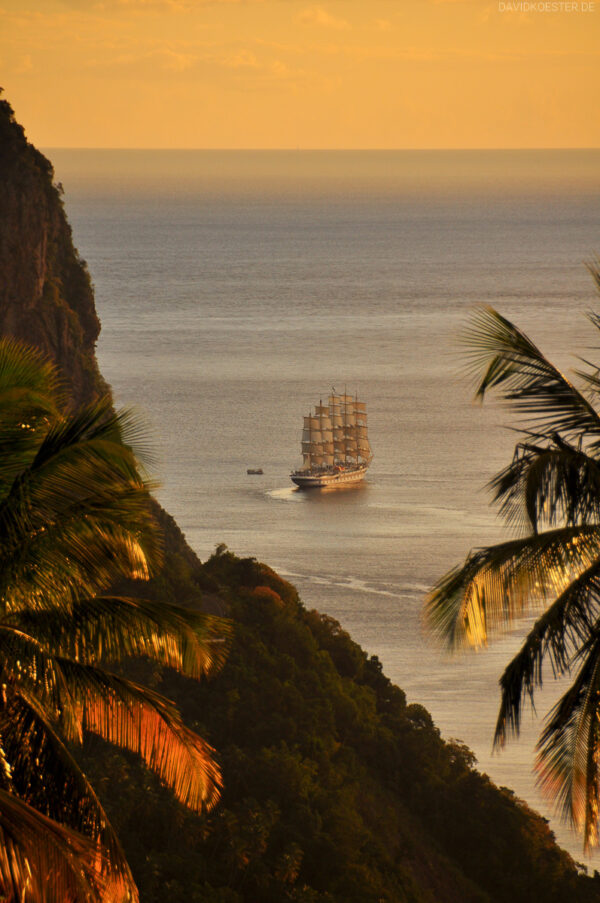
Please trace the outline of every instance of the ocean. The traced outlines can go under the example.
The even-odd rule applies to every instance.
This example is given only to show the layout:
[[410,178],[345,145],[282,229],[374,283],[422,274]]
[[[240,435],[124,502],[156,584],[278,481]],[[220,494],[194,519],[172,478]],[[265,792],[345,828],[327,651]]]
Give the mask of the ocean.
[[[599,360],[599,334],[585,317],[600,301],[583,263],[600,250],[600,151],[111,151],[51,149],[47,152],[61,181],[77,247],[90,266],[102,329],[98,347],[99,364],[119,403],[137,408],[145,418],[155,447],[160,499],[202,559],[223,541],[236,553],[265,561],[298,586],[305,605],[333,616],[367,651],[380,657],[386,674],[429,711],[444,736],[460,739],[474,749],[480,768],[547,816],[561,843],[583,862],[580,843],[539,795],[533,772],[534,745],[544,714],[560,690],[552,684],[539,696],[538,717],[526,718],[522,738],[492,756],[491,744],[498,702],[498,677],[531,621],[522,623],[483,652],[449,658],[422,629],[422,606],[425,592],[472,548],[511,536],[490,506],[486,483],[510,459],[515,439],[509,413],[497,404],[474,405],[459,336],[477,304],[491,304],[524,329],[561,368],[577,367],[577,354]],[[354,393],[367,402],[374,459],[365,484],[341,491],[309,493],[294,489],[288,475],[299,463],[302,416],[334,387]],[[262,467],[263,476],[247,476],[247,467]],[[600,854],[586,862],[598,867]]]

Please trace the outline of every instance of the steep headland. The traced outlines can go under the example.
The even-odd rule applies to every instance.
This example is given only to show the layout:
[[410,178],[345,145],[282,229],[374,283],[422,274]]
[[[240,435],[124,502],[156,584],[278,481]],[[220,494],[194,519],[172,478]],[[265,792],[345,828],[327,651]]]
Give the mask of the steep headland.
[[[332,618],[305,609],[292,586],[255,559],[239,559],[223,548],[201,564],[171,517],[155,506],[165,539],[165,564],[159,577],[133,589],[157,599],[228,612],[237,625],[228,662],[213,682],[199,685],[158,670],[143,675],[153,685],[174,698],[190,723],[217,748],[226,780],[222,802],[207,819],[185,812],[134,758],[90,740],[83,759],[120,835],[145,903],[267,903],[288,900],[300,903],[404,903],[520,903],[600,900],[600,876],[586,877],[556,844],[546,822],[506,789],[499,789],[475,770],[472,754],[463,746],[443,741],[424,707],[407,704],[404,693],[386,678],[377,659],[366,655]],[[76,252],[50,162],[28,143],[7,102],[0,100],[0,332],[35,343],[56,360],[70,384],[74,404],[106,391],[93,351],[100,327],[87,268]]]
[[101,328],[95,308],[92,284],[85,264],[74,247],[71,232],[60,197],[61,189],[53,184],[53,169],[49,161],[27,141],[22,127],[15,120],[8,102],[0,101],[0,332],[36,344],[58,362],[70,385],[74,403],[80,403],[107,389],[100,376],[93,350]]

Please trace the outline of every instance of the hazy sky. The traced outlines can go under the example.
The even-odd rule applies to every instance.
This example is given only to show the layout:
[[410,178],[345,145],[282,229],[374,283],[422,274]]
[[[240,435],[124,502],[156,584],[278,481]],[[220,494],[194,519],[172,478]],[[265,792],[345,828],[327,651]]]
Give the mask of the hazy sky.
[[32,141],[41,146],[263,148],[600,147],[600,2],[512,2],[475,0],[126,0],[0,0],[0,82]]

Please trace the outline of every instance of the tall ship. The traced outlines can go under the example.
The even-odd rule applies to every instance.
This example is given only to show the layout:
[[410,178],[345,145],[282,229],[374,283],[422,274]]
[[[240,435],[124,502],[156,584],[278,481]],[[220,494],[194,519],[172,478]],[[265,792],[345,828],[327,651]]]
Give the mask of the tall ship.
[[321,401],[309,415],[305,416],[301,442],[303,463],[300,469],[291,473],[291,480],[301,488],[318,488],[359,483],[364,477],[373,457],[369,442],[366,403],[358,401],[358,396],[336,393],[334,388],[325,405]]

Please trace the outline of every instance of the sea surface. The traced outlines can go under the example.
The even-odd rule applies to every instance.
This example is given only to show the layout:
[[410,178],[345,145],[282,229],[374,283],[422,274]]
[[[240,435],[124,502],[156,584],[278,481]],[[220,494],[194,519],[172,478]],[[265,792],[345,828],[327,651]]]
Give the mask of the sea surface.
[[[410,701],[426,705],[444,736],[464,740],[477,754],[480,768],[549,817],[559,840],[582,862],[581,845],[538,794],[532,769],[536,736],[558,691],[554,685],[539,696],[538,718],[527,718],[522,738],[492,756],[491,744],[498,701],[497,680],[528,625],[524,623],[483,652],[448,658],[422,630],[422,604],[427,589],[472,548],[510,536],[490,506],[485,484],[510,458],[515,438],[509,412],[493,404],[474,405],[459,337],[476,304],[490,304],[520,325],[563,369],[578,365],[576,354],[600,360],[600,335],[585,316],[600,303],[584,263],[600,251],[600,151],[369,152],[107,151],[50,149],[78,247],[91,268],[102,332],[98,347],[99,364],[120,402],[143,411],[153,436],[161,488],[158,495],[203,559],[222,541],[238,554],[261,558],[298,586],[305,604],[335,617],[365,649],[381,658],[386,674],[405,690]],[[293,489],[288,473],[299,464],[302,416],[334,387],[354,393],[367,402],[374,461],[363,486],[313,494]],[[247,467],[263,467],[263,476],[247,476]]]

